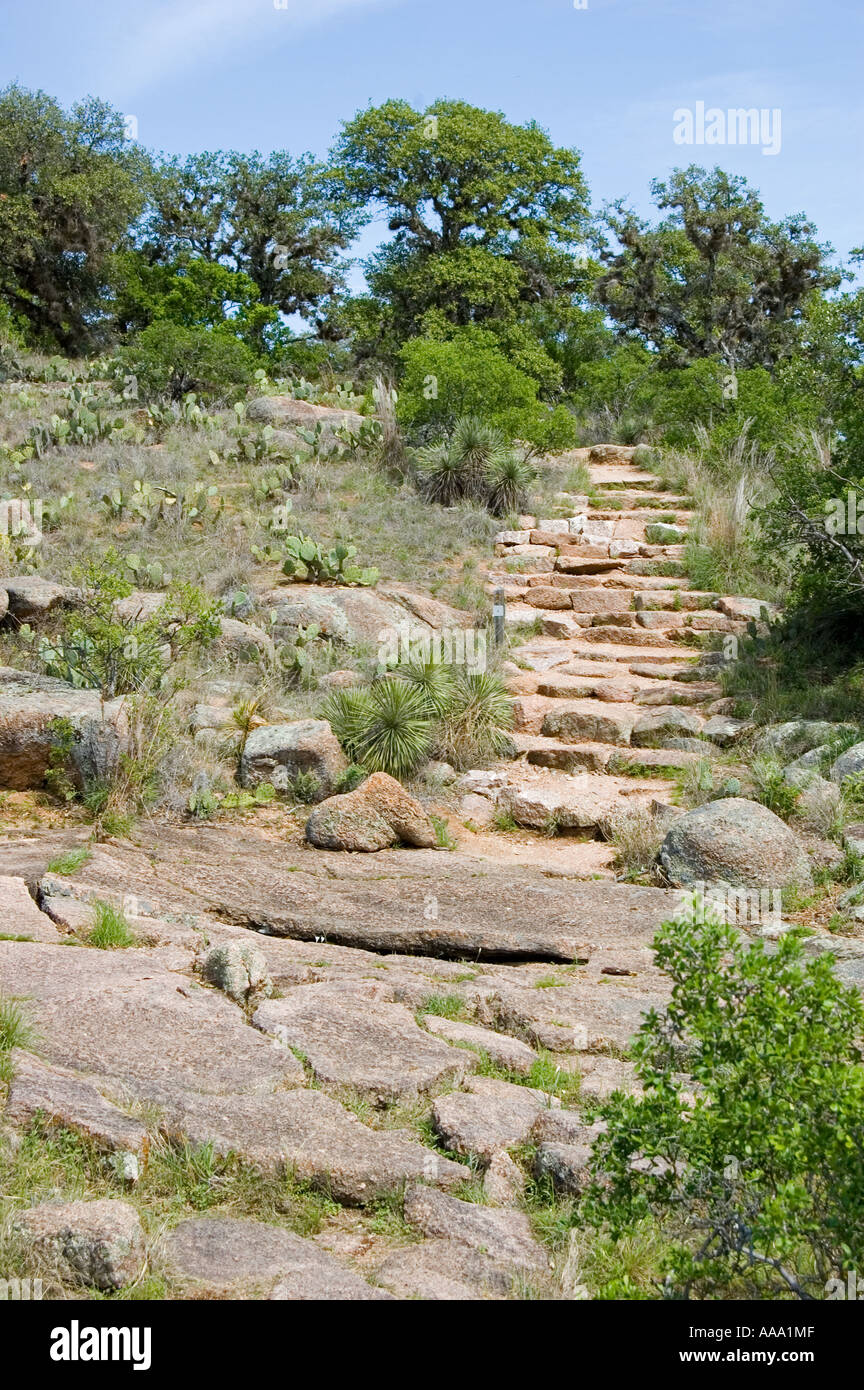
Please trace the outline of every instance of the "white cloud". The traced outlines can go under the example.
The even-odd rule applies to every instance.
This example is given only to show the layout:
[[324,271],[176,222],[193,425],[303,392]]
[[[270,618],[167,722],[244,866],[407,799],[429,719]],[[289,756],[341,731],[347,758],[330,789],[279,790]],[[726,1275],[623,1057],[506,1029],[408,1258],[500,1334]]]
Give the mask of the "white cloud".
[[239,47],[278,42],[285,33],[295,34],[316,27],[343,15],[351,15],[385,4],[401,3],[405,0],[280,0],[278,10],[272,0],[165,0],[154,10],[141,14],[137,27],[128,32],[118,62],[113,65],[112,85],[127,105],[134,96],[170,76],[214,62],[223,54],[236,54]]

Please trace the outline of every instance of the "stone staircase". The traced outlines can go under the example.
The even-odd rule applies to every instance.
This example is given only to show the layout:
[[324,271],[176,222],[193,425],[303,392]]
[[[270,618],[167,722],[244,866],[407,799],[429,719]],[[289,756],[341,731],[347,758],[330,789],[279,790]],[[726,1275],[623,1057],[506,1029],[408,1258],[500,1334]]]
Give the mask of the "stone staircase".
[[515,760],[503,767],[494,799],[523,827],[540,828],[545,813],[547,827],[590,829],[630,805],[668,799],[670,775],[734,742],[740,727],[729,717],[718,677],[727,657],[706,648],[711,636],[736,637],[763,611],[760,602],[694,590],[679,572],[691,512],[680,504],[686,500],[662,491],[659,478],[632,465],[631,450],[600,446],[582,452],[591,480],[591,495],[557,494],[559,515],[551,518],[520,517],[519,530],[499,532],[486,582],[489,595],[504,593],[507,628],[534,630],[513,648],[506,670],[514,705]]

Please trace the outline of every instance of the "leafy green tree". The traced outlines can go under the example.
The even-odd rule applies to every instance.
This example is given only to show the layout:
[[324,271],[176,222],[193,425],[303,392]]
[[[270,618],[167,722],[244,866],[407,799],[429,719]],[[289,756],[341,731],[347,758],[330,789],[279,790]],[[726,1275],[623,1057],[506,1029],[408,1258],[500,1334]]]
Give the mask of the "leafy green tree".
[[602,1110],[607,1128],[596,1142],[593,1162],[597,1180],[583,1212],[587,1219],[607,1226],[616,1238],[648,1218],[659,1224],[669,1247],[668,1266],[657,1290],[678,1298],[765,1297],[823,1298],[827,1281],[864,1262],[864,1068],[861,1049],[864,1009],[859,993],[838,981],[828,954],[806,959],[800,934],[788,932],[771,948],[714,919],[711,908],[695,897],[688,910],[661,928],[655,941],[656,964],[672,978],[672,995],[665,1015],[652,1010],[644,1019],[634,1049],[643,1095],[615,1094]]
[[116,271],[115,252],[127,242],[128,229],[142,209],[148,160],[139,147],[124,141],[123,118],[105,103],[90,97],[67,113],[44,92],[30,92],[14,83],[0,91],[0,298],[35,343],[73,353],[83,352],[104,333]]
[[770,369],[796,346],[801,315],[810,295],[838,286],[841,276],[827,264],[828,248],[816,242],[814,226],[802,213],[771,223],[759,197],[743,177],[695,166],[675,171],[668,182],[654,181],[651,187],[657,207],[668,215],[654,227],[618,202],[606,218],[620,249],[600,251],[606,269],[595,285],[597,298],[611,318],[625,330],[638,333],[674,365],[683,366],[705,357],[721,358],[730,371],[759,365]]
[[439,100],[422,113],[403,101],[392,100],[362,111],[346,124],[334,150],[335,180],[361,210],[384,210],[393,239],[372,256],[366,267],[371,296],[349,309],[349,321],[361,339],[386,356],[411,337],[474,324],[494,325],[518,322],[538,302],[566,300],[584,284],[576,252],[587,227],[587,191],[576,150],[558,148],[535,122],[518,127],[499,114],[458,101]]
[[139,619],[137,614],[118,611],[118,602],[129,597],[134,587],[124,576],[124,564],[114,548],[108,550],[102,563],[91,562],[79,572],[83,592],[79,605],[63,617],[59,636],[41,640],[38,651],[49,673],[58,676],[76,687],[97,688],[105,699],[140,691],[156,684],[170,661],[191,648],[211,643],[220,635],[220,623],[215,604],[208,601],[200,590],[189,584],[176,584],[170,588],[165,603],[154,615]]
[[220,328],[258,349],[274,329],[278,336],[278,312],[274,307],[262,305],[258,288],[248,276],[213,261],[195,259],[169,264],[148,264],[139,252],[128,252],[122,258],[124,281],[116,309],[118,325],[125,336],[159,321],[188,328]]
[[356,219],[323,166],[306,153],[296,158],[277,150],[266,158],[258,153],[204,153],[169,162],[159,169],[141,243],[142,254],[149,264],[185,265],[193,258],[215,263],[245,276],[257,287],[259,303],[287,315],[298,313],[307,317],[326,303],[342,285],[342,254],[353,236]]

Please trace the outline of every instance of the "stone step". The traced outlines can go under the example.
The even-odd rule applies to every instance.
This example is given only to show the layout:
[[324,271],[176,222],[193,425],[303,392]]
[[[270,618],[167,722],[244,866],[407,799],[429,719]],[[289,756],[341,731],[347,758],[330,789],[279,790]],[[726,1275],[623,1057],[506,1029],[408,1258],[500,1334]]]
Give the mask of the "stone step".
[[633,628],[610,625],[594,626],[584,629],[581,639],[587,642],[608,643],[635,646],[644,648],[667,647],[674,645],[663,633],[650,631],[640,628]]
[[763,610],[767,610],[769,616],[775,615],[778,610],[776,605],[764,600],[755,599],[737,596],[720,597],[718,605],[721,611],[729,617],[747,621],[761,618]]
[[685,551],[684,543],[669,543],[667,544],[640,544],[640,557],[646,559],[654,559],[682,561]]
[[624,674],[617,681],[604,676],[594,679],[567,673],[554,672],[538,679],[537,694],[548,698],[569,700],[585,698],[593,698],[608,703],[631,703],[641,690],[648,688],[639,686],[635,679],[628,680]]
[[621,568],[625,568],[617,558],[604,557],[599,554],[595,557],[589,557],[575,553],[574,547],[574,553],[560,554],[555,562],[554,569],[561,573],[574,574],[601,574],[610,572]]
[[644,589],[636,595],[634,602],[637,611],[682,610],[689,612],[711,609],[719,600],[720,595],[703,591],[678,590],[677,593],[659,589]]
[[723,633],[744,631],[746,626],[741,623],[713,610],[697,611],[643,610],[634,614],[635,625],[649,631],[663,632],[672,637],[689,631],[698,632],[714,632]]
[[633,728],[645,712],[633,704],[617,705],[589,699],[583,699],[555,704],[544,716],[540,732],[563,743],[580,743],[589,742],[619,745],[629,745]]
[[669,680],[659,682],[655,685],[644,687],[633,694],[633,702],[643,706],[654,706],[670,704],[696,705],[720,698],[723,692],[721,686],[714,682],[694,682],[682,683]]
[[[694,750],[683,749],[651,748],[620,748],[612,749],[607,765],[607,770],[618,774],[628,768],[641,769],[662,768],[676,770],[685,768],[700,761],[701,754]],[[706,744],[706,755],[710,755],[712,750],[710,744]]]
[[[616,507],[601,503],[587,510],[588,523],[585,529],[590,531],[592,521],[599,520],[610,522],[633,523],[644,528],[646,524],[674,525],[686,529],[688,520],[695,514],[691,509],[677,509],[673,507],[646,508],[642,507]],[[674,518],[671,522],[661,521],[664,516],[670,516]]]
[[510,813],[518,825],[535,830],[543,830],[552,822],[558,831],[596,829],[626,809],[643,793],[647,804],[661,788],[647,781],[642,786],[630,779],[582,772],[566,773],[551,769],[502,788],[497,795],[497,807]]
[[553,559],[555,552],[554,547],[547,545],[537,545],[529,543],[520,543],[514,544],[496,543],[494,547],[494,554],[498,557],[504,558],[515,557],[523,557],[539,559]]
[[594,504],[604,505],[610,502],[614,505],[620,501],[625,507],[642,508],[650,515],[666,510],[692,514],[692,500],[680,495],[636,489],[626,487],[616,488],[608,483],[605,490],[594,493],[593,498]]
[[687,578],[682,576],[664,576],[639,574],[629,569],[625,570],[622,566],[620,573],[612,572],[604,579],[604,583],[609,587],[629,589],[635,592],[650,590],[687,590],[689,582]]
[[[681,769],[699,761],[700,756],[696,751],[664,749],[635,749],[596,742],[566,743],[554,738],[526,733],[515,733],[512,739],[519,754],[531,765],[568,772],[583,771],[602,773],[612,769],[619,775],[627,775],[627,768],[648,768]],[[710,745],[705,746],[710,754]]]
[[626,483],[638,488],[653,490],[659,488],[663,481],[660,477],[627,464],[594,464],[588,463],[588,470],[592,486],[596,488],[608,482],[617,482]]
[[597,586],[574,585],[573,580],[579,576],[557,575],[552,577],[552,584],[542,585],[530,583],[527,587],[526,602],[530,603],[534,601],[531,590],[539,588],[562,592],[570,596],[570,602],[574,610],[584,613],[598,612],[615,612],[624,613],[633,610],[633,598],[630,592],[623,590],[614,590]]
[[670,590],[687,591],[688,580],[684,577],[645,575],[634,573],[624,567],[627,562],[622,560],[613,568],[567,574],[545,568],[534,573],[512,574],[491,573],[487,575],[487,592],[491,593],[498,587],[519,591],[537,584],[551,584],[556,587],[596,589],[600,588],[619,589],[635,593],[645,591]]
[[[585,632],[580,630],[568,645],[574,657],[587,660],[612,661],[630,664],[641,661],[655,663],[669,662],[679,664],[693,658],[694,654],[688,649],[670,644],[666,647],[648,647],[634,648],[611,643],[603,644],[585,641]],[[600,630],[588,630],[595,633]]]
[[[665,682],[673,681],[675,677],[688,669],[687,665],[676,665],[671,662],[651,661],[649,662],[637,662],[630,665],[628,669],[634,675],[651,678]],[[695,657],[690,665],[695,665]]]

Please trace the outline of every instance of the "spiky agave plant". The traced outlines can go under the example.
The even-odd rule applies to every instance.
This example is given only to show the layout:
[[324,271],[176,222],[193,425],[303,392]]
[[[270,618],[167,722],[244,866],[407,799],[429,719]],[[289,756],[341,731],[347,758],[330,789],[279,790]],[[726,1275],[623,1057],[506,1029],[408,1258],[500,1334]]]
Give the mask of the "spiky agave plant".
[[464,480],[460,461],[451,446],[450,441],[443,441],[438,444],[418,449],[415,456],[419,489],[426,500],[445,506],[451,506],[464,496]]
[[375,683],[371,689],[371,716],[363,731],[359,746],[359,761],[371,771],[383,771],[398,779],[411,775],[430,752],[432,741],[432,722],[428,705],[421,690],[415,685],[398,678],[387,677]]
[[432,740],[433,714],[419,685],[399,678],[386,677],[365,688],[351,688],[333,693],[324,704],[322,712],[347,755],[370,772],[383,771],[398,779],[411,775],[429,753]]
[[452,668],[439,661],[430,660],[426,661],[419,660],[399,665],[396,669],[396,675],[418,689],[421,693],[430,716],[441,717],[447,712],[454,694],[454,678]]
[[464,496],[485,501],[493,473],[503,465],[510,452],[509,442],[500,430],[473,416],[459,418],[454,427],[450,442],[451,450],[459,462],[464,482]]
[[459,769],[503,755],[510,747],[509,731],[513,720],[513,703],[500,676],[494,672],[474,672],[461,669],[455,679],[453,695],[447,713],[436,728],[435,753]]
[[512,448],[495,455],[490,465],[488,473],[486,502],[489,509],[495,516],[504,516],[524,509],[527,503],[527,491],[536,478],[536,471],[527,459]]
[[364,733],[373,715],[372,693],[370,687],[350,687],[332,692],[324,702],[321,712],[322,717],[328,721],[334,734],[348,757],[355,763],[361,763],[360,748]]

